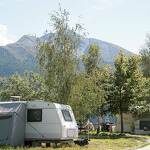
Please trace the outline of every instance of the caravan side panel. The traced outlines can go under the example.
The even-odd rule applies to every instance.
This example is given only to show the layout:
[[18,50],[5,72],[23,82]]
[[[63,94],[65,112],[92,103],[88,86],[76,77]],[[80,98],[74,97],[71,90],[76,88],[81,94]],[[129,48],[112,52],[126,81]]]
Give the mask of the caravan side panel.
[[26,141],[43,140],[72,140],[78,138],[78,129],[72,110],[70,106],[66,105],[59,104],[57,103],[53,103],[41,101],[32,101],[27,103],[27,114],[26,125],[25,138]]
[[[61,123],[56,109],[48,108],[44,108],[42,109],[41,107],[42,112],[42,116],[41,121],[37,122],[29,122],[27,117],[26,130],[25,138],[28,142],[28,140],[50,140],[61,139],[62,135],[61,132],[62,134],[61,127]],[[32,110],[34,110],[33,108]],[[31,111],[31,108],[30,109]]]

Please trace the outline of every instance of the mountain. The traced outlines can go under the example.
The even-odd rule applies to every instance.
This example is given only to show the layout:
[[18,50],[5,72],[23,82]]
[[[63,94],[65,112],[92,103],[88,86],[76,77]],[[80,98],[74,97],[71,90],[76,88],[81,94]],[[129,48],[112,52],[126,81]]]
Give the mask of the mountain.
[[81,49],[82,49],[84,53],[86,53],[88,49],[90,44],[94,44],[93,43],[98,45],[100,47],[101,53],[102,58],[104,63],[106,64],[110,64],[112,65],[114,63],[115,57],[119,54],[120,50],[123,50],[124,54],[127,55],[134,55],[133,53],[121,47],[111,43],[96,39],[92,38],[87,38],[81,42]]
[[[51,33],[38,38],[34,36],[26,35],[25,35],[18,40],[17,42],[4,46],[0,46],[0,76],[9,76],[17,72],[20,74],[21,74],[25,71],[35,71],[37,70],[37,66],[36,55],[38,51],[37,48],[37,41],[47,41],[47,39],[52,37],[54,35]],[[96,39],[91,38],[87,38],[83,40],[82,40],[80,44],[80,49],[82,53],[87,53],[88,48],[90,44],[94,43],[98,45],[101,49],[101,53],[104,63],[108,64],[112,64],[114,63],[114,59],[118,54],[121,49],[123,50],[126,55],[134,55],[131,52],[122,48],[121,47],[114,44]]]
[[24,72],[26,70],[30,71],[32,70],[36,70],[36,55],[37,51],[36,46],[36,41],[37,41],[36,37],[32,36],[24,36],[21,38],[16,42],[12,44],[9,44],[5,46],[1,46],[0,49],[0,76],[8,76],[13,74],[16,72],[18,72],[20,74]]

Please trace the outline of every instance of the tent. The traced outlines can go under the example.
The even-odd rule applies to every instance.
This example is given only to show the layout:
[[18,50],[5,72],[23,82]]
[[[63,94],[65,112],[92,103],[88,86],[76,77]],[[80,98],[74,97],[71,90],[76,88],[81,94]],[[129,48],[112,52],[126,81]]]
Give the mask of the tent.
[[15,102],[0,102],[0,145],[20,146],[23,146],[24,144],[25,127],[26,119],[26,102],[17,101]]

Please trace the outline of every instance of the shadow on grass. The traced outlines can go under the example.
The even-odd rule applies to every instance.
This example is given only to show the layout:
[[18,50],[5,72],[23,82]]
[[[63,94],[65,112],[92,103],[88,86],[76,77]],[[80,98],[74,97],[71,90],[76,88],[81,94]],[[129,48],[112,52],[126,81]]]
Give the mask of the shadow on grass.
[[[91,139],[122,139],[120,138],[125,139],[134,139],[142,141],[146,141],[148,139],[146,137],[142,136],[142,137],[137,135],[131,134],[124,134],[116,133],[112,133],[104,132],[106,133],[94,134],[89,134],[89,137]],[[86,134],[84,135],[80,135],[80,136],[85,138],[88,137],[88,135]]]

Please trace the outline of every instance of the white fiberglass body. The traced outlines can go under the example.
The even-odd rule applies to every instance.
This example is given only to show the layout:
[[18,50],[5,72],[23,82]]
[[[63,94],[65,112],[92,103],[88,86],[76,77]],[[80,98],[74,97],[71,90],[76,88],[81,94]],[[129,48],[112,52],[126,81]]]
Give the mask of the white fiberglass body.
[[43,101],[31,101],[27,102],[26,117],[25,141],[40,140],[73,140],[78,138],[78,129],[74,115],[72,110],[70,106],[56,103],[52,103]]

